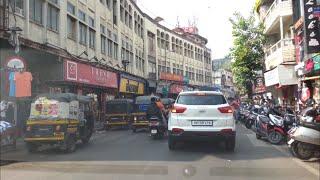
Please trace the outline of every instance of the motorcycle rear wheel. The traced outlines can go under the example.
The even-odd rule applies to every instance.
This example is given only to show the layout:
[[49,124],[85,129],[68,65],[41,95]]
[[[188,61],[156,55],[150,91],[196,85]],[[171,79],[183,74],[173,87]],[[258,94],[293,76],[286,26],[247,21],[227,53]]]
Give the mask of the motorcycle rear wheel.
[[272,144],[278,145],[279,144],[282,142],[284,137],[283,136],[281,133],[275,130],[271,130],[268,134],[268,138],[267,136],[269,142]]

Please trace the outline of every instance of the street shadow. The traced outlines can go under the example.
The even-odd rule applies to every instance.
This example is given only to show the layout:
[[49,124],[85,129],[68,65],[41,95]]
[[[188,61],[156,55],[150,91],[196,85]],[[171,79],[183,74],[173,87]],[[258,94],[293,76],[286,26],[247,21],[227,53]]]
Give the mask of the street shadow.
[[167,138],[153,140],[145,131],[139,131],[134,134],[131,130],[125,131],[119,130],[103,132],[97,135],[87,144],[78,143],[76,152],[70,153],[65,153],[59,150],[50,148],[36,153],[29,153],[26,149],[24,143],[18,151],[5,154],[1,156],[1,160],[30,161],[173,161],[190,162],[197,161],[205,157],[209,157],[227,160],[253,160],[279,158],[287,157],[289,156],[277,150],[269,144],[262,146],[256,146],[248,139],[247,134],[249,131],[239,128],[236,141],[236,147],[234,152],[227,152],[225,149],[224,143],[212,142],[214,143],[198,142],[191,142],[179,144],[177,150],[171,151],[168,149]]

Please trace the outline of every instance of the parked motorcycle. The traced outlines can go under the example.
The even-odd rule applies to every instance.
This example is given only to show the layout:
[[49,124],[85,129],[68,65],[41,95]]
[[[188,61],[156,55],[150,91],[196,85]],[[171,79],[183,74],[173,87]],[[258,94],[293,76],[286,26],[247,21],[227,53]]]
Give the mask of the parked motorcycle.
[[153,139],[162,138],[163,138],[166,132],[166,127],[163,121],[157,117],[156,116],[152,116],[149,120],[149,125],[150,135]]
[[299,118],[299,126],[294,127],[289,131],[289,135],[290,139],[288,143],[289,148],[293,155],[303,160],[307,160],[313,157],[320,157],[320,124],[317,120],[319,113],[314,109],[312,107],[308,107],[302,111],[302,115]]
[[250,112],[248,116],[245,121],[245,124],[246,128],[251,129],[252,126],[255,122],[257,117],[261,112],[262,110],[260,106],[254,105],[250,110]]

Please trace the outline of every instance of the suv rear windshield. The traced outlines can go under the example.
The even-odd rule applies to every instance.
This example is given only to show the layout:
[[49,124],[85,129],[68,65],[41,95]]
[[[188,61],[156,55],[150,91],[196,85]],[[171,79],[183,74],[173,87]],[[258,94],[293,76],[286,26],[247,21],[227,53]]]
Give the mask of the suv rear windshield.
[[195,94],[186,94],[184,95],[180,95],[177,100],[177,104],[192,105],[216,105],[225,104],[227,103],[223,95],[207,94],[203,94],[199,95]]

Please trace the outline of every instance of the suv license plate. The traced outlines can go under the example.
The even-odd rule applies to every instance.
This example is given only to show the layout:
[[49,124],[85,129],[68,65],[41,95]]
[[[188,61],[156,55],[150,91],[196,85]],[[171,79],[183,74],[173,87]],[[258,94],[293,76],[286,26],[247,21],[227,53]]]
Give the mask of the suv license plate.
[[191,125],[194,126],[213,126],[213,121],[207,121],[193,120],[195,121],[191,121]]

